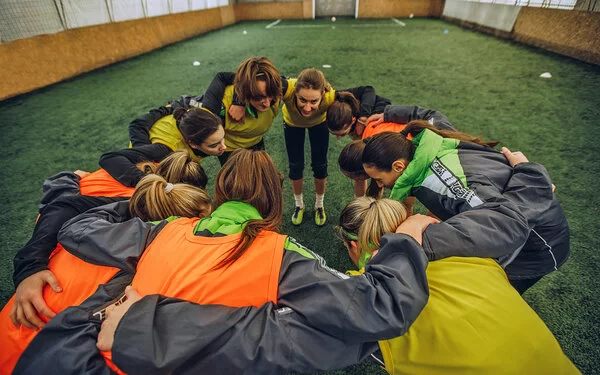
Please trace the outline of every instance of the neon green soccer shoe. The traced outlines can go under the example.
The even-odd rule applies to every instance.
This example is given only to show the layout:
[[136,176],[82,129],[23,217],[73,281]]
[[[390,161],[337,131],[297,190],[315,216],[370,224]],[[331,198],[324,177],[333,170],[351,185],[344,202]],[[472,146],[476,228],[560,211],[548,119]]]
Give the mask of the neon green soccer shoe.
[[324,208],[325,207],[319,207],[321,208],[316,208],[315,215],[315,222],[317,226],[321,226],[325,225],[327,218]]
[[303,220],[304,208],[300,208],[299,206],[296,206],[294,212],[292,216],[292,220],[291,220],[293,225],[299,225],[301,224]]

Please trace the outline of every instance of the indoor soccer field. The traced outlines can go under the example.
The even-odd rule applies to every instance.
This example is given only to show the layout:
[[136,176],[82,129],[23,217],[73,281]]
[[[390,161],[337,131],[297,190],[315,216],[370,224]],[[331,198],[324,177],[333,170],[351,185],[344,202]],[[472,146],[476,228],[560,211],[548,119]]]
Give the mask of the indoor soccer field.
[[[447,115],[456,129],[500,142],[514,151],[523,151],[530,160],[543,164],[549,171],[570,226],[571,236],[571,255],[566,264],[543,279],[525,293],[524,298],[542,318],[557,338],[566,354],[584,374],[600,373],[600,190],[600,184],[600,66],[587,63],[464,28],[439,20],[421,18],[403,19],[338,19],[334,22],[328,18],[304,21],[296,20],[243,22],[75,77],[66,81],[0,102],[0,120],[2,135],[1,204],[0,301],[3,306],[13,293],[12,259],[17,250],[26,243],[33,229],[44,178],[63,170],[96,170],[101,153],[127,147],[129,122],[138,116],[183,94],[201,95],[217,72],[234,70],[248,56],[268,56],[285,76],[293,77],[306,67],[320,68],[336,90],[369,84],[394,104],[419,106],[436,109]],[[333,231],[341,209],[353,198],[352,181],[340,174],[336,158],[349,139],[330,136],[329,173],[325,203],[329,222],[323,227],[317,227],[312,220],[314,193],[307,144],[304,197],[307,210],[303,225],[295,227],[289,222],[294,204],[289,179],[284,184],[285,203],[284,224],[281,230],[324,257],[330,266],[343,271],[352,267],[345,249]],[[282,119],[280,114],[265,137],[266,149],[282,173],[287,174],[287,160],[283,137]],[[331,374],[386,373],[373,362],[366,362]],[[208,158],[203,164],[212,181],[219,167],[217,158]],[[551,72],[551,78],[539,77],[544,72]]]

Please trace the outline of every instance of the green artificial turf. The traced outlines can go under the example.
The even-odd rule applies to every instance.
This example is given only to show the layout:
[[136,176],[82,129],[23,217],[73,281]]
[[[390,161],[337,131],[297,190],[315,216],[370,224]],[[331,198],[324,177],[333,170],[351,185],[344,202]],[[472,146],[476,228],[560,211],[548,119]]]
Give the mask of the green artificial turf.
[[[0,239],[0,304],[4,304],[12,294],[12,257],[32,233],[43,179],[62,170],[97,170],[99,157],[104,152],[125,147],[128,141],[127,125],[135,117],[182,94],[201,94],[217,71],[233,71],[244,58],[254,55],[268,55],[284,75],[294,76],[305,67],[332,66],[322,70],[336,89],[372,84],[380,95],[390,98],[394,104],[418,105],[443,111],[459,130],[499,140],[513,150],[522,150],[531,160],[545,164],[551,175],[571,227],[571,257],[565,265],[536,284],[524,297],[553,331],[566,353],[585,374],[599,373],[600,337],[599,255],[600,199],[597,190],[600,180],[599,146],[600,132],[600,67],[461,28],[438,20],[406,19],[404,28],[389,19],[373,20],[340,19],[335,23],[322,19],[313,21],[284,21],[269,30],[264,27],[273,21],[241,23],[134,58],[0,103],[0,124],[2,135],[2,168],[0,172]],[[353,197],[351,181],[343,177],[337,167],[337,155],[348,140],[330,137],[328,192],[324,200],[329,222],[321,229],[313,223],[314,187],[309,166],[305,171],[305,202],[307,209],[303,226],[295,227],[288,221],[294,206],[289,182],[285,184],[285,223],[281,230],[323,255],[330,265],[343,271],[351,266],[344,249],[332,231],[342,207]],[[280,115],[266,137],[266,148],[282,172],[288,173]],[[371,363],[363,363],[334,374],[384,373],[379,367]],[[217,158],[209,158],[204,164],[210,177],[218,170]],[[552,72],[552,79],[539,78],[542,72]],[[306,161],[310,164],[307,144]],[[197,59],[201,66],[191,65]]]

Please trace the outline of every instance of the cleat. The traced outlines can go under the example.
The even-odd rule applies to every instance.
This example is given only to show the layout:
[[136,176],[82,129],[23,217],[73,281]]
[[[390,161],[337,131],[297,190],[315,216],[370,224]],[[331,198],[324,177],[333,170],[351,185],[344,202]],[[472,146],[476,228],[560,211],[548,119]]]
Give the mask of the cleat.
[[295,225],[299,225],[301,224],[303,220],[304,208],[300,208],[299,206],[296,206],[294,212],[292,216],[292,224]]
[[325,211],[323,207],[319,207],[321,208],[316,208],[315,215],[315,222],[317,226],[321,226],[325,225],[327,218]]

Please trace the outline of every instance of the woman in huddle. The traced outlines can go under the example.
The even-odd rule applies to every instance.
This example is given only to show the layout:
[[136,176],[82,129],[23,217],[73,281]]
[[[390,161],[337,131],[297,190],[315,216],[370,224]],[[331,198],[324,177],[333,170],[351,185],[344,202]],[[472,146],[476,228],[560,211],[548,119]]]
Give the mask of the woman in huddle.
[[[98,285],[106,282],[114,277],[118,270],[114,267],[102,267],[79,259],[64,250],[57,240],[58,232],[64,222],[88,209],[106,204],[120,202],[124,199],[79,195],[66,195],[49,202],[42,210],[32,238],[25,247],[20,250],[15,258],[15,277],[16,292],[0,313],[0,341],[4,349],[0,355],[0,373],[5,370],[10,373],[22,351],[48,321],[68,306],[77,305],[94,293]],[[155,169],[156,174],[149,174],[137,185],[129,204],[125,201],[121,203],[119,214],[125,217],[137,217],[144,221],[160,220],[170,216],[207,215],[210,211],[210,199],[204,189],[207,182],[206,176],[201,166],[190,159],[185,151],[178,151],[169,156],[157,166],[150,164],[148,168]],[[106,195],[114,193],[116,184],[109,178],[102,180],[94,178],[94,184],[82,183],[80,193],[85,194],[88,185],[93,192],[100,193],[103,186],[107,186]],[[166,186],[170,192],[162,198],[163,204],[157,205],[155,193],[164,195]]]
[[[406,334],[396,338],[379,342],[386,370],[391,374],[518,374],[535,373],[579,374],[578,370],[565,355],[550,330],[510,284],[503,270],[494,259],[469,257],[449,257],[429,263],[427,273],[430,295],[428,303]],[[340,218],[339,233],[351,259],[361,270],[376,253],[383,235],[394,231],[407,217],[407,212],[402,203],[389,199],[376,200],[370,197],[360,197],[349,203],[342,212]],[[428,232],[434,225],[425,229],[423,241],[427,241]]]
[[[362,165],[362,153],[366,144],[362,140],[380,133],[389,132],[399,133],[405,128],[407,123],[414,120],[424,120],[439,129],[448,130],[456,130],[450,123],[448,118],[440,112],[434,109],[429,109],[417,106],[409,106],[389,105],[384,107],[382,113],[372,115],[367,120],[369,124],[362,128],[361,135],[358,139],[346,145],[340,154],[338,159],[338,163],[343,174],[353,180],[354,186],[354,197],[364,196],[366,192],[368,196],[379,197],[382,193],[384,189],[379,188],[373,180],[367,188],[367,181],[369,178]],[[348,134],[352,134],[350,126],[346,126],[339,132],[331,133],[339,137]],[[411,213],[414,198],[409,198],[404,201]],[[409,134],[407,140],[413,139]],[[331,112],[328,112],[328,124],[329,118]]]
[[[341,215],[339,231],[351,258],[365,273],[359,272],[358,278],[370,277],[374,267],[386,262],[393,231],[410,223],[412,237],[423,244],[423,248],[429,259],[448,258],[431,264],[427,272],[430,294],[437,297],[426,306],[431,310],[425,317],[418,316],[405,341],[399,335],[389,335],[380,344],[384,352],[387,369],[394,374],[399,373],[526,373],[531,367],[573,373],[577,371],[565,356],[549,331],[508,282],[503,271],[493,259],[482,259],[485,254],[518,249],[529,235],[528,224],[517,206],[500,202],[464,212],[436,224],[437,220],[423,215],[407,216],[404,206],[397,201],[360,198],[348,205]],[[307,372],[339,368],[358,362],[376,349],[361,341],[369,339],[346,321],[336,321],[322,304],[333,305],[340,303],[340,295],[328,294],[327,298],[314,298],[302,304],[269,303],[259,308],[232,309],[222,306],[198,305],[151,296],[142,297],[129,290],[130,301],[116,308],[103,326],[98,345],[118,353],[119,363],[133,370],[191,373],[210,372],[226,369],[231,373],[266,373]],[[512,177],[507,183],[507,195],[524,193],[546,196],[551,187],[544,168],[529,162],[519,153],[507,153],[506,157],[514,168]],[[347,311],[374,329],[381,324],[367,315],[386,306],[379,300],[369,300],[368,306],[349,305]],[[132,350],[136,342],[148,343],[143,347]],[[392,292],[405,293],[406,284]],[[507,356],[514,359],[513,363],[505,364]],[[515,186],[521,186],[517,193],[511,192]],[[307,308],[316,315],[307,314]],[[550,352],[551,360],[544,358]]]
[[[197,100],[201,102],[203,107],[218,115],[223,122],[225,131],[225,143],[227,150],[218,158],[222,166],[234,150],[244,148],[244,149],[265,150],[264,136],[271,126],[274,119],[279,112],[279,107],[284,90],[282,88],[282,80],[287,84],[271,61],[265,57],[251,57],[244,60],[238,67],[234,73],[218,73],[204,95]],[[234,112],[234,116],[229,114]]]
[[[265,151],[241,150],[235,151],[216,176],[213,214],[205,219],[184,218],[156,223],[143,223],[137,220],[123,222],[113,219],[110,210],[90,211],[74,219],[62,228],[59,238],[64,247],[78,257],[95,263],[119,268],[134,275],[131,285],[143,295],[157,295],[198,303],[217,304],[236,307],[261,306],[268,302],[296,308],[318,328],[339,334],[339,326],[345,327],[347,333],[355,332],[363,339],[353,348],[357,355],[364,355],[374,338],[385,337],[393,333],[400,334],[406,329],[406,323],[414,319],[427,300],[424,281],[425,256],[419,245],[407,236],[398,235],[388,248],[381,249],[381,259],[388,263],[380,268],[375,261],[368,272],[369,278],[347,278],[326,266],[320,257],[288,236],[277,233],[283,214],[282,177]],[[14,372],[25,373],[44,368],[51,362],[56,372],[80,371],[82,363],[100,368],[118,369],[112,361],[110,352],[97,352],[95,338],[101,322],[90,317],[97,315],[103,318],[105,309],[123,291],[124,285],[108,283],[99,295],[95,295],[80,305],[68,309],[51,321],[29,346]],[[206,368],[216,369],[217,362],[226,373],[238,366],[234,363],[222,363],[217,359]],[[120,369],[130,373],[135,363],[127,361],[117,363]],[[168,346],[184,356],[190,344]],[[170,331],[170,339],[189,337],[182,331]],[[193,324],[187,319],[179,320],[177,311],[171,311],[171,320]],[[377,301],[381,307],[377,310],[372,310],[368,301]],[[363,312],[359,316],[349,311],[349,305]],[[216,325],[212,328],[220,331],[225,325]],[[331,295],[340,303],[330,304]],[[255,347],[248,347],[243,349],[255,352]],[[235,351],[241,358],[243,352]]]
[[191,159],[198,163],[208,156],[219,156],[225,152],[224,131],[220,118],[205,108],[183,108],[179,103],[177,108],[170,107],[163,111],[155,110],[133,121],[130,125],[131,148],[104,153],[101,157],[99,163],[109,174],[121,184],[131,187],[135,186],[145,174],[136,167],[137,163],[149,161],[154,162],[159,162],[176,150],[185,150]]
[[[502,153],[492,149],[499,142],[487,142],[467,134],[448,130],[439,130],[424,121],[412,121],[401,133],[382,133],[366,139],[362,159],[364,170],[381,187],[391,188],[390,198],[401,201],[410,196],[414,196],[438,218],[445,220],[461,212],[496,204],[516,205],[527,220],[531,233],[523,247],[511,252],[507,249],[491,256],[499,259],[513,285],[522,293],[545,275],[557,269],[569,256],[569,231],[568,224],[559,203],[550,188],[542,195],[529,193],[525,183],[520,183],[513,177],[514,171],[544,168],[538,164],[523,162],[512,169],[503,153],[507,156],[510,152],[504,148]],[[527,183],[552,185],[544,169],[544,178]],[[484,242],[474,247],[484,248],[490,239],[481,238]],[[510,180],[516,181],[509,187],[506,182]],[[412,140],[408,140],[408,135],[412,135]]]
[[[329,142],[326,113],[332,105],[340,110],[335,110],[339,115],[346,114],[348,109],[344,104],[349,102],[360,103],[358,109],[350,114],[363,120],[372,114],[383,109],[384,105],[390,103],[387,99],[376,96],[374,88],[370,86],[363,86],[337,91],[332,88],[321,71],[312,68],[303,70],[296,78],[281,78],[281,93],[276,96],[271,92],[267,92],[267,97],[272,99],[270,103],[279,103],[275,100],[281,97],[284,104],[282,108],[284,123],[284,134],[289,166],[289,175],[294,195],[295,207],[291,222],[295,225],[301,225],[304,216],[303,185],[305,138],[308,130],[311,152],[311,163],[315,186],[315,223],[319,226],[325,225],[327,219],[324,204],[327,176],[327,154]],[[232,83],[233,73],[221,73],[217,75],[202,99],[202,105],[215,111],[214,98],[221,98]],[[234,99],[231,105],[221,114],[234,121],[247,121],[247,112],[253,112],[247,103],[240,103]],[[335,115],[332,121],[337,123],[338,119]]]
[[[361,101],[357,98],[363,97],[362,93],[353,94],[349,92],[340,91],[336,93],[335,100],[327,110],[326,121],[329,132],[339,139],[348,134],[353,139],[359,139],[363,136],[369,115],[382,114],[386,106],[391,104],[391,100],[379,96],[375,96],[374,102],[368,101]],[[365,86],[361,90],[371,90],[374,94],[374,89],[370,86]]]

